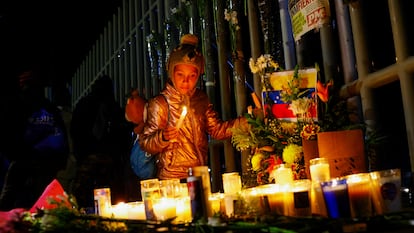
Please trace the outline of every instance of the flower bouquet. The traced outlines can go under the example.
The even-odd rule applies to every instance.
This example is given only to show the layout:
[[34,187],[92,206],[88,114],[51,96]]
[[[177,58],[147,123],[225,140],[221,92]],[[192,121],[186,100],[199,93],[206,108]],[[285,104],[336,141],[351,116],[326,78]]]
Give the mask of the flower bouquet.
[[232,143],[238,151],[249,150],[251,155],[248,160],[247,170],[243,175],[243,185],[247,187],[277,182],[272,175],[276,165],[284,163],[291,167],[295,179],[307,178],[304,155],[302,144],[302,140],[316,140],[318,132],[343,129],[352,125],[348,119],[348,114],[345,101],[340,100],[332,93],[333,87],[333,80],[323,84],[319,75],[319,69],[317,65],[313,68],[300,70],[297,66],[294,71],[283,71],[270,55],[266,54],[261,56],[256,60],[250,59],[249,65],[252,72],[260,75],[263,89],[263,112],[254,111],[249,106],[246,115],[249,124],[247,128],[241,128],[233,129]]

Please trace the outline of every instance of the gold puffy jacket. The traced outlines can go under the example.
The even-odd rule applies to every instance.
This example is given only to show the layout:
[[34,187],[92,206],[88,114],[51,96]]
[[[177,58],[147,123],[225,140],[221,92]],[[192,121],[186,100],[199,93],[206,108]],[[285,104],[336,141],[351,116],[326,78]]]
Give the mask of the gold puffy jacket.
[[[199,166],[206,166],[208,159],[208,136],[218,140],[226,139],[231,137],[230,127],[236,127],[240,124],[247,124],[245,117],[240,117],[236,119],[227,121],[222,121],[210,103],[208,97],[205,93],[198,89],[189,97],[181,94],[168,82],[166,88],[157,96],[149,101],[146,125],[143,132],[140,136],[140,145],[142,149],[151,154],[158,156],[158,179],[183,178],[188,176],[187,172],[190,167]],[[162,131],[168,124],[175,125],[180,117],[183,105],[187,106],[188,111],[180,131],[181,136],[176,140],[168,141],[162,140]]]

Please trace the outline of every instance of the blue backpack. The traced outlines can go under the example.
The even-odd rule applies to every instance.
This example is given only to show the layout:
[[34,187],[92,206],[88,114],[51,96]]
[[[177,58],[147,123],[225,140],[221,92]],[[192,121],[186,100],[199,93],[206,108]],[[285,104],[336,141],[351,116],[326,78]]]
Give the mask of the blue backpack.
[[137,135],[135,140],[131,149],[130,157],[130,161],[131,167],[133,171],[138,177],[138,178],[143,180],[146,179],[155,178],[156,176],[156,156],[148,153],[142,150],[139,145],[138,138],[139,136]]

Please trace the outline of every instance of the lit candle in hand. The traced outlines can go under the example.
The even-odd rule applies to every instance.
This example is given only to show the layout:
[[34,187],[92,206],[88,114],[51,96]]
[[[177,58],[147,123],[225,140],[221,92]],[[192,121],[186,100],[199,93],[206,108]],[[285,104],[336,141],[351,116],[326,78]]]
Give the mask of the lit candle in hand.
[[182,112],[180,117],[177,123],[176,128],[179,129],[182,127],[183,123],[187,113],[187,107],[185,106],[183,106]]

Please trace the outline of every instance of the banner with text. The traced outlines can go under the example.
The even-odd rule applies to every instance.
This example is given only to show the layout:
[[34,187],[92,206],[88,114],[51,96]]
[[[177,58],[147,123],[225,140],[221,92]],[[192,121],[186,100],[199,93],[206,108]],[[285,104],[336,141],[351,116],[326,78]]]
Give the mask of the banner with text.
[[292,25],[293,35],[296,42],[306,33],[316,28],[320,27],[324,24],[328,24],[330,19],[330,15],[329,0],[289,0],[289,11]]

